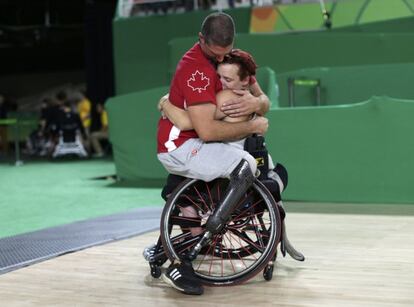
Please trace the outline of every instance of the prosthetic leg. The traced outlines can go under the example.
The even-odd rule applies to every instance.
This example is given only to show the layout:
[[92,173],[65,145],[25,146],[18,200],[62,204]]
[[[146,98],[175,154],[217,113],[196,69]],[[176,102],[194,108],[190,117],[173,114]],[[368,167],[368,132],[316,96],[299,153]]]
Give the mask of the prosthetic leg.
[[304,261],[305,258],[303,254],[296,250],[289,241],[287,235],[285,221],[286,213],[282,203],[281,194],[286,188],[288,184],[288,173],[286,169],[282,164],[278,163],[276,165],[273,169],[269,169],[269,158],[264,136],[254,135],[246,139],[244,149],[250,153],[256,159],[258,168],[260,172],[258,179],[262,182],[271,193],[275,200],[282,220],[282,235],[280,248],[283,256],[287,253],[294,259],[298,261]]
[[286,216],[281,197],[281,194],[287,186],[288,182],[288,175],[287,171],[283,165],[278,163],[273,170],[269,171],[268,178],[274,182],[266,184],[266,186],[272,194],[274,198],[277,203],[278,208],[282,218],[282,236],[280,248],[283,256],[285,257],[287,252],[293,259],[299,261],[304,261],[305,259],[304,255],[300,252],[296,250],[290,242],[287,236],[287,232],[285,222],[285,218]]
[[244,158],[230,175],[230,182],[224,195],[222,202],[218,204],[214,212],[207,221],[206,226],[206,231],[202,238],[190,252],[188,256],[189,260],[191,261],[195,259],[203,246],[205,246],[213,235],[220,232],[231,216],[231,214],[236,208],[240,199],[243,195],[253,183],[255,179],[248,162]]

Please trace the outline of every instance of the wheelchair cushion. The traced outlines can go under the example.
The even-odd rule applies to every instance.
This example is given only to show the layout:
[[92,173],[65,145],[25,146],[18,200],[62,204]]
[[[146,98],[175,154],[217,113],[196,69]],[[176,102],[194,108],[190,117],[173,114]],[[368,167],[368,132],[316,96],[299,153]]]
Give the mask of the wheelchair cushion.
[[165,185],[162,190],[161,195],[166,202],[169,196],[174,190],[178,185],[186,179],[187,178],[182,176],[171,174],[169,174],[167,178],[167,181]]

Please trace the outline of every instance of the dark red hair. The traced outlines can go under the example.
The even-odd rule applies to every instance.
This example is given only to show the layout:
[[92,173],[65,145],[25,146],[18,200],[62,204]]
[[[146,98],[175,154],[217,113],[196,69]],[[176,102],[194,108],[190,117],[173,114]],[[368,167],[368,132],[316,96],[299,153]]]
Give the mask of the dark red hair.
[[245,51],[238,49],[233,49],[230,53],[225,56],[223,62],[219,64],[234,64],[238,65],[239,69],[238,76],[239,74],[240,80],[244,80],[246,77],[250,76],[254,76],[256,73],[257,66],[251,54]]

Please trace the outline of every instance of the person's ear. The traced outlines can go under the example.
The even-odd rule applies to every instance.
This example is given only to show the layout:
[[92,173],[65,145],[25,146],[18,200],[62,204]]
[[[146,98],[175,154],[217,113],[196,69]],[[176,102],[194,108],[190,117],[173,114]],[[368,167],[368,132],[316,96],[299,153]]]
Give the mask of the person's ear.
[[250,76],[248,76],[243,80],[241,82],[243,86],[243,87],[247,87],[250,83]]
[[198,33],[199,41],[200,43],[205,44],[205,39],[201,32]]

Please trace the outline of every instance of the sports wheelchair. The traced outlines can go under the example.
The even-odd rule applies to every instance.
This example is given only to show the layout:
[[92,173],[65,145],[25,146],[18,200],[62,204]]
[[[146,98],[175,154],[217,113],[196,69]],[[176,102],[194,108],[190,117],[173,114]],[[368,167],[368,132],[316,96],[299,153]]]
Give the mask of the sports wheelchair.
[[[287,253],[296,260],[303,261],[305,256],[293,248],[287,237],[284,221],[285,212],[280,198],[279,187],[276,181],[268,178],[268,156],[263,137],[253,136],[246,140],[245,147],[256,159],[260,173],[250,187],[239,200],[236,208],[232,213],[229,220],[220,232],[212,236],[197,254],[192,262],[195,273],[202,283],[209,286],[226,286],[239,284],[247,281],[262,271],[265,280],[271,280],[277,255],[277,248],[280,242],[280,249],[283,256]],[[188,259],[188,255],[192,253],[203,237],[207,220],[221,200],[229,183],[228,179],[219,178],[210,182],[194,179],[187,179],[181,176],[169,175],[162,193],[163,198],[167,201],[161,216],[160,227],[160,236],[157,243],[153,246],[144,250],[143,254],[150,266],[151,275],[156,278],[161,277],[161,267],[168,259],[172,262],[178,259]],[[197,214],[193,217],[184,216],[182,212],[188,207],[192,207]],[[191,230],[196,228],[202,231],[197,235],[192,234]]]

